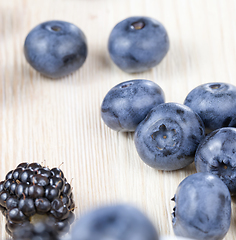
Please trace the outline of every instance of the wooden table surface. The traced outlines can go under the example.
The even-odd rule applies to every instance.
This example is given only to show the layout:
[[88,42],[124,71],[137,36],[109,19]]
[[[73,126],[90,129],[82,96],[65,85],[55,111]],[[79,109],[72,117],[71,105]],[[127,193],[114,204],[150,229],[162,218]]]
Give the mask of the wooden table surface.
[[[100,104],[110,88],[123,81],[139,78],[152,80],[161,86],[165,93],[166,101],[182,103],[189,91],[200,84],[208,82],[220,81],[236,84],[236,1],[232,0],[107,0],[0,0],[0,148],[1,164],[0,179],[4,180],[5,174],[21,162],[42,162],[51,167],[59,166],[63,162],[62,168],[68,180],[73,179],[72,184],[77,206],[76,211],[77,217],[90,209],[101,205],[122,202],[133,204],[148,215],[162,235],[173,235],[171,214],[174,203],[170,201],[179,183],[187,176],[196,172],[193,164],[182,170],[170,172],[160,171],[150,168],[141,161],[135,149],[132,133],[120,133],[110,130],[100,119]],[[89,52],[86,62],[77,72],[58,80],[51,80],[42,76],[29,66],[23,55],[23,46],[26,35],[35,26],[43,21],[55,19],[69,21],[80,27],[87,36]],[[107,49],[108,36],[115,24],[128,16],[143,15],[155,18],[164,24],[169,34],[171,47],[165,59],[156,67],[149,71],[137,74],[127,74],[118,69],[111,61]],[[232,223],[225,240],[236,240],[236,202],[232,201]],[[5,239],[5,218],[0,216],[0,238]]]

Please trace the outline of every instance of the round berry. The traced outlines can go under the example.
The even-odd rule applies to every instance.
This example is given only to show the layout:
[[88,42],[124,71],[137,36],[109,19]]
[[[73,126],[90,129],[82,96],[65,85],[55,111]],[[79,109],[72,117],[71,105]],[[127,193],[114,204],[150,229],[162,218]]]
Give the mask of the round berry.
[[9,192],[5,190],[3,190],[2,192],[1,190],[0,197],[0,204],[2,207],[6,207],[6,202],[7,200],[10,196]]
[[207,130],[208,131],[216,130],[216,129],[224,127],[236,127],[236,87],[230,84],[226,83],[216,82],[212,82],[214,83],[209,83],[203,84],[193,89],[187,96],[184,102],[185,106],[186,105],[196,112],[202,119]]
[[23,213],[25,215],[29,217],[33,216],[36,212],[36,210],[34,204],[34,200],[31,198],[22,198],[21,200],[20,198],[19,205],[19,211],[20,209]]
[[35,200],[35,205],[37,212],[37,213],[42,214],[44,214],[50,211],[51,207],[51,202],[46,198],[40,198]]
[[10,210],[8,214],[8,216],[9,220],[13,222],[14,223],[21,223],[28,219],[19,208],[14,208]]
[[70,228],[70,224],[68,220],[66,218],[65,220],[56,222],[55,225],[56,230],[61,233],[63,234],[64,233],[68,232]]
[[42,176],[41,174],[37,174],[33,176],[32,179],[32,183],[37,185],[40,186],[44,187],[48,185],[49,185],[49,178],[46,176]]
[[157,233],[154,227],[147,217],[143,215],[140,211],[135,208],[128,205],[116,205],[114,206],[108,206],[99,208],[94,210],[87,214],[83,216],[77,221],[72,229],[71,233],[72,239],[77,239],[77,236],[80,236],[80,239],[91,239],[102,240],[106,239],[127,240],[135,239],[144,240],[158,240],[159,238]]
[[13,172],[12,174],[13,176],[14,181],[15,180],[19,180],[20,178],[21,173],[24,171],[24,168],[18,167],[20,168],[16,168]]
[[17,185],[15,189],[15,193],[18,198],[25,197],[27,197],[29,193],[29,185],[26,183],[21,183],[17,184]]
[[60,178],[64,179],[64,175],[63,171],[59,168],[52,168],[51,171],[52,176],[59,178]]
[[232,195],[236,195],[236,134],[236,128],[227,127],[225,128],[217,129],[206,136],[206,137],[199,145],[195,155],[195,165],[198,172],[208,172],[213,174],[217,176],[226,184],[230,191]]
[[126,72],[131,73],[143,72],[155,66],[160,63],[167,53],[169,49],[169,40],[167,32],[163,25],[155,19],[148,17],[141,17],[130,17],[118,23],[113,29],[109,37],[108,44],[108,48],[110,56],[114,63],[121,69]]
[[66,182],[63,190],[62,193],[63,196],[69,196],[70,195],[72,190],[71,185],[67,182]]
[[83,64],[87,56],[87,47],[86,38],[83,32],[76,26],[74,24],[62,21],[48,21],[40,24],[30,31],[30,32],[26,38],[24,46],[24,51],[26,59],[31,66],[38,71],[44,75],[50,78],[60,78],[69,74],[80,68]]
[[7,218],[6,231],[12,236],[18,227],[22,228],[24,227],[28,227],[32,230],[29,239],[26,234],[22,238],[18,235],[17,240],[40,239],[46,239],[51,240],[53,236],[47,235],[48,233],[43,234],[39,236],[37,231],[42,231],[30,225],[37,220],[36,213],[41,214],[43,218],[50,218],[50,222],[53,226],[54,231],[60,232],[60,234],[64,234],[69,228],[75,216],[71,213],[74,209],[73,195],[71,191],[71,186],[67,182],[61,169],[57,168],[50,169],[46,167],[44,167],[37,163],[22,163],[17,166],[17,168],[9,172],[6,177],[6,180],[0,182],[0,209],[3,214]]
[[19,177],[21,182],[24,183],[30,183],[32,178],[34,175],[35,174],[34,171],[33,171],[29,169],[25,169],[24,172],[23,170]]
[[185,178],[178,187],[174,199],[176,205],[174,208],[173,217],[172,221],[175,234],[179,236],[201,240],[204,239],[220,240],[224,238],[229,228],[231,219],[231,200],[230,193],[226,185],[216,176],[208,173],[196,173]]
[[38,169],[42,167],[39,163],[31,163],[26,167],[33,171],[37,171]]
[[54,199],[58,198],[60,194],[60,190],[49,185],[50,186],[45,187],[45,196],[49,201],[53,201]]
[[6,201],[6,207],[9,211],[10,210],[14,208],[17,208],[19,204],[19,201],[17,197],[15,196],[10,196]]
[[28,167],[29,163],[25,162],[24,163],[20,163],[17,167],[18,168],[26,169]]
[[30,187],[29,185],[29,189],[28,191],[29,197],[33,198],[34,199],[39,198],[44,196],[44,192],[45,192],[43,187],[39,185],[31,185]]
[[193,162],[195,152],[200,142],[205,137],[204,126],[199,116],[188,107],[184,105],[175,103],[163,103],[152,109],[147,116],[138,126],[135,132],[134,139],[137,151],[142,160],[148,165],[159,170],[176,170],[185,167]]
[[114,130],[119,131],[127,132],[134,131],[138,125],[146,116],[151,109],[161,103],[164,103],[164,93],[162,89],[155,83],[151,81],[147,80],[130,80],[119,84],[112,88],[106,95],[102,103],[101,108],[101,114],[102,118],[106,125]]
[[40,175],[48,178],[52,176],[52,174],[49,168],[43,167],[45,168],[40,168],[37,170],[37,174],[41,174]]
[[64,204],[61,199],[54,199],[51,204],[51,210],[50,212],[55,218],[59,220],[63,220],[67,218],[68,218],[69,214],[69,212],[67,206],[65,205]]
[[0,194],[4,189],[5,181],[1,181],[0,184]]

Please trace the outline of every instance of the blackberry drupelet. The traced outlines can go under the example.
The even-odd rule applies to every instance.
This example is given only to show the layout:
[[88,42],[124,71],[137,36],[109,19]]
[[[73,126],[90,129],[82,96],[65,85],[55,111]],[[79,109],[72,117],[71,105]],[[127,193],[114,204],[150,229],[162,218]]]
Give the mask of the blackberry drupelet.
[[[73,199],[72,189],[70,183],[68,183],[61,169],[57,168],[52,168],[51,171],[48,167],[44,167],[37,163],[21,163],[15,169],[8,172],[5,178],[5,180],[0,182],[0,209],[6,218],[7,222],[6,227],[7,232],[17,240],[23,240],[34,239],[33,235],[34,236],[38,236],[35,239],[49,239],[47,240],[57,239],[57,234],[65,234],[69,229],[71,224],[74,220],[74,213],[73,213],[75,206]],[[48,223],[41,223],[40,228],[45,229],[46,230],[39,230],[32,224],[39,216],[37,215],[41,215],[41,218],[49,218],[53,226],[49,227]],[[21,235],[19,228],[28,233]],[[56,238],[50,238],[52,234],[56,234]],[[16,235],[14,229],[18,229]],[[38,231],[38,235],[34,233]]]
[[34,225],[30,223],[27,223],[22,226],[18,228],[15,228],[13,236],[13,239],[18,240],[58,240],[59,238],[59,236],[57,228],[57,224],[54,220],[53,222],[50,218],[50,222],[49,220],[45,222],[38,222],[38,223]]

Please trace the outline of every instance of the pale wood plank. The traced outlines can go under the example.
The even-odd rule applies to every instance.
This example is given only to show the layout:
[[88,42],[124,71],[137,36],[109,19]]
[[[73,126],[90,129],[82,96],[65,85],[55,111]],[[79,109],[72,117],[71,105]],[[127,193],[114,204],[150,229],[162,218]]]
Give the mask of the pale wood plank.
[[[154,170],[143,164],[136,153],[133,141],[133,134],[117,133],[107,128],[100,119],[100,103],[109,89],[120,82],[134,78],[143,78],[153,80],[162,87],[166,95],[166,101],[183,102],[186,95],[191,89],[200,84],[213,81],[223,81],[236,84],[236,23],[236,2],[232,0],[191,0],[83,0],[0,0],[0,136],[1,171],[0,178],[3,179],[6,173],[22,161],[45,161],[51,167],[57,166],[64,162],[63,169],[68,180],[72,178],[77,206],[77,216],[94,207],[104,204],[119,202],[128,202],[137,206],[149,216],[162,235],[172,234],[171,215],[173,204],[170,200],[181,180],[195,172],[194,164],[181,171],[167,172]],[[22,48],[27,33],[37,24],[50,19],[58,19],[72,22],[80,27],[85,33],[88,39],[89,54],[85,64],[79,71],[58,81],[46,79],[31,69],[24,59]],[[132,75],[121,72],[111,61],[107,51],[107,40],[111,30],[117,22],[132,15],[144,15],[156,18],[166,26],[170,36],[171,48],[167,56],[159,66],[147,72]],[[232,225],[225,239],[230,240],[236,239],[235,202],[232,202]],[[0,216],[0,236],[5,240],[4,218]]]

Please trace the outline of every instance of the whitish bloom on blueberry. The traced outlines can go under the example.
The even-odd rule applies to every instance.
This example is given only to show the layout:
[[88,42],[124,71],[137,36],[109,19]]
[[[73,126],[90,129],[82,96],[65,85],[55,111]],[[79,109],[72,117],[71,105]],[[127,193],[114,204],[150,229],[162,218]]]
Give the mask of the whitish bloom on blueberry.
[[154,168],[161,170],[176,170],[185,167],[193,162],[195,152],[200,142],[204,137],[205,133],[203,123],[199,116],[188,107],[184,105],[175,103],[163,103],[153,108],[142,122],[138,126],[135,132],[134,139],[137,151],[140,157],[145,163]]
[[71,236],[73,240],[103,240],[107,239],[118,240],[158,240],[159,238],[156,230],[152,224],[147,217],[134,207],[128,205],[124,205],[107,206],[96,209],[81,217],[75,224],[71,232]]
[[231,200],[230,193],[226,185],[216,176],[209,173],[196,173],[185,178],[178,187],[175,195],[172,200],[175,201],[176,205],[172,214],[173,218],[172,221],[175,234],[179,236],[191,238],[198,240],[222,240],[228,231],[231,219]]
[[113,29],[110,35],[108,42],[108,48],[111,58],[116,65],[125,72],[132,73],[145,71],[155,66],[160,63],[167,53],[169,49],[169,40],[167,32],[163,25],[155,19],[148,17],[139,16],[137,17],[130,17],[118,23]]
[[213,174],[217,176],[226,184],[230,191],[232,195],[236,195],[236,128],[227,127],[225,128],[221,128],[214,131],[207,135],[205,139],[200,143],[195,156],[195,165],[198,172],[208,172]]
[[86,38],[83,32],[76,26],[74,24],[62,21],[48,21],[38,25],[30,31],[25,40],[24,51],[26,59],[31,66],[38,71],[44,75],[50,78],[59,78],[67,75],[73,72],[81,67],[85,61],[87,54],[87,47]]
[[186,105],[196,112],[202,119],[207,130],[208,131],[216,130],[216,129],[224,127],[236,127],[236,87],[231,84],[218,82],[209,83],[203,84],[193,89],[187,96],[184,102],[185,106]]
[[162,89],[155,83],[151,81],[147,80],[137,79],[139,80],[132,80],[120,83],[111,89],[106,95],[102,103],[101,108],[101,114],[102,118],[106,125],[114,130],[126,132],[130,131],[134,131],[138,125],[146,116],[151,109],[159,104],[164,103],[164,93]]

